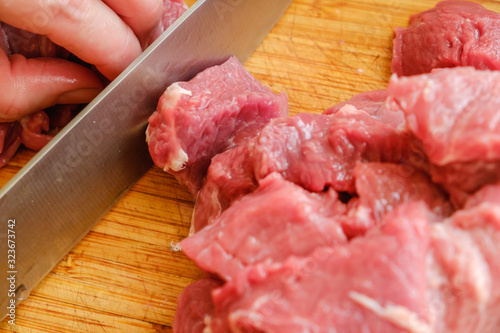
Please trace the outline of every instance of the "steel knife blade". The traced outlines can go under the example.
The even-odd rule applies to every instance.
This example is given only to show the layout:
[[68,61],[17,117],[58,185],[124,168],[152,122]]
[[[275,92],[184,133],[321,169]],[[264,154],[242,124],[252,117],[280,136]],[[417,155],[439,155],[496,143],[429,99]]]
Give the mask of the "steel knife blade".
[[[205,68],[221,63],[231,55],[235,55],[242,63],[251,55],[293,0],[199,0],[166,31],[137,59],[95,99],[70,122],[66,127],[4,186],[0,190],[0,237],[2,260],[0,266],[9,279],[3,278],[0,282],[0,319],[4,319],[9,312],[9,304],[22,300],[150,168],[152,164],[145,141],[145,130],[148,118],[155,109],[159,98],[168,85],[176,81],[189,79]],[[8,263],[8,253],[15,253],[15,260]]]

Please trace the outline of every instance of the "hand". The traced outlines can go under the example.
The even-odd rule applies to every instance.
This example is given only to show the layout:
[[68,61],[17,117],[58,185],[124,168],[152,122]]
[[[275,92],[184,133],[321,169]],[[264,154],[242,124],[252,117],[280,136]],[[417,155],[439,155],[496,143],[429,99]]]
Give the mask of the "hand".
[[[112,80],[120,73],[142,52],[142,48],[161,33],[160,23],[163,4],[162,0],[1,0],[0,4],[0,20],[18,28],[42,35],[46,35],[50,40],[66,49],[84,61],[94,65],[103,75]],[[102,84],[97,75],[87,68],[66,60],[51,58],[37,58],[27,59],[21,55],[13,55],[9,58],[1,47],[3,36],[0,28],[0,90],[2,94],[0,101],[0,121],[13,121],[33,112],[57,104],[89,103],[102,89]]]

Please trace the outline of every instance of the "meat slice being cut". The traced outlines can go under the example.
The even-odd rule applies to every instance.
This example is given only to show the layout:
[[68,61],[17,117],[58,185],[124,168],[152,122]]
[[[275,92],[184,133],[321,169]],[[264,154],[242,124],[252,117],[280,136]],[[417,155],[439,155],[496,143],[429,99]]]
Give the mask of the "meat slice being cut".
[[450,192],[455,203],[461,207],[468,193],[473,193],[485,184],[495,182],[500,179],[500,124],[500,71],[482,71],[471,68],[438,69],[434,73],[400,78],[393,77],[388,88],[388,93],[400,106],[406,115],[407,125],[416,138],[420,140],[432,166],[431,173],[433,181],[440,183]]
[[173,333],[203,333],[206,318],[213,313],[214,307],[211,295],[212,291],[222,286],[222,281],[211,278],[205,278],[195,282],[185,288],[178,298],[177,303],[177,311],[176,311],[173,323]]
[[436,8],[411,16],[409,28],[396,28],[393,51],[392,72],[401,75],[411,75],[431,72],[432,69],[439,68],[462,66],[472,66],[478,69],[489,69],[496,70],[500,69],[500,14],[489,10],[478,4],[466,1],[444,1],[437,4]]
[[325,248],[306,258],[290,258],[281,264],[261,264],[250,267],[224,286],[213,292],[215,310],[208,323],[211,332],[378,332],[382,333],[401,332],[431,332],[427,310],[426,281],[426,257],[429,244],[428,215],[424,204],[413,203],[402,205],[385,217],[386,224],[380,229],[374,229],[365,236],[354,239],[350,243],[330,248]]
[[453,208],[444,191],[436,185],[432,183],[428,175],[419,170],[411,169],[402,164],[371,162],[373,163],[359,163],[354,170],[355,185],[357,196],[349,201],[347,214],[342,219],[342,227],[345,233],[350,237],[356,236],[364,233],[374,226],[380,224],[386,214],[405,202],[423,201],[436,216],[443,218],[450,216],[453,212]]
[[237,201],[225,211],[211,224],[180,243],[184,253],[205,271],[218,274],[222,279],[229,280],[244,268],[262,262],[280,262],[291,256],[308,256],[318,247],[328,247],[345,242],[346,238],[336,218],[345,212],[345,205],[339,201],[337,193],[332,190],[321,193],[310,193],[297,185],[283,179],[281,175],[274,173],[260,181],[257,190]]
[[285,94],[276,94],[253,78],[236,58],[232,57],[223,64],[206,69],[188,82],[175,83],[169,87],[160,99],[157,110],[150,118],[147,134],[150,153],[156,165],[173,174],[195,194],[200,188],[208,167],[213,156],[233,147],[258,134],[262,127],[273,118],[287,116],[288,112],[287,98]]

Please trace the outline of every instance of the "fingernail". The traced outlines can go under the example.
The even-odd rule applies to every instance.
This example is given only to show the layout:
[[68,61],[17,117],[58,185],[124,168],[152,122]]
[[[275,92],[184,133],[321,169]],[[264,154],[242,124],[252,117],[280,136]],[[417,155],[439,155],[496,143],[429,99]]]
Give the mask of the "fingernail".
[[100,93],[102,89],[90,88],[85,88],[83,89],[78,89],[66,92],[60,95],[56,100],[55,104],[72,104],[89,103]]

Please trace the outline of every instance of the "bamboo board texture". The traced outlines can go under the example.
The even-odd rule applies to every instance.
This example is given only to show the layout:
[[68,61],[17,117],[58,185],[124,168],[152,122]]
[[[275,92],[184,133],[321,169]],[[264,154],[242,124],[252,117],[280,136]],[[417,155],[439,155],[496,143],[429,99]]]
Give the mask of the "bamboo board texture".
[[[11,326],[5,321],[0,324],[0,332],[170,332],[176,306],[176,299],[183,288],[204,275],[181,253],[172,251],[170,246],[188,235],[194,199],[171,177],[154,166],[129,192],[53,270],[31,294],[29,298],[17,307],[16,326]],[[438,1],[383,0],[295,0],[279,22],[247,62],[245,66],[255,77],[276,92],[286,91],[289,97],[291,115],[303,112],[319,113],[328,107],[349,98],[356,93],[385,87],[390,76],[393,30],[395,26],[407,26],[410,15],[433,7]],[[8,165],[0,170],[0,186],[4,185],[35,153],[22,149]],[[491,9],[500,12],[500,1],[476,1]]]

